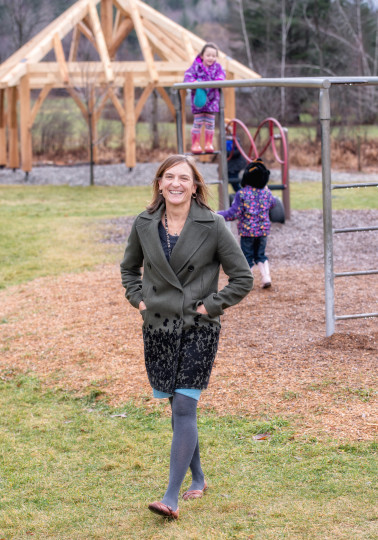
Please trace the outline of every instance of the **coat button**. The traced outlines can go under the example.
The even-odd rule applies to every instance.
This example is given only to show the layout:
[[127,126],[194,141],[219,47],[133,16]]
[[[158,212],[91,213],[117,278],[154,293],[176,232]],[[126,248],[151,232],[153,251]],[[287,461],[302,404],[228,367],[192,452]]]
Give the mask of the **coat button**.
[[189,265],[188,267],[188,271],[191,272],[194,270],[194,266],[193,265]]
[[147,265],[150,270],[151,268],[151,263],[148,262]]
[[157,290],[156,286],[154,286],[152,287],[154,292],[158,291]]

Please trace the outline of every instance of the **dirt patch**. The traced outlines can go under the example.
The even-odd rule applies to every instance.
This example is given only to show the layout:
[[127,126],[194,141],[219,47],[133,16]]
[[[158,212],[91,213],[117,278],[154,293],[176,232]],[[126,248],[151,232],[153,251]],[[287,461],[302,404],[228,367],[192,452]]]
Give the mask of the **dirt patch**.
[[[260,289],[257,275],[255,288],[242,303],[227,310],[222,319],[222,330],[219,350],[209,388],[201,397],[200,408],[217,410],[220,414],[239,414],[259,418],[278,416],[289,418],[298,436],[367,440],[373,439],[378,423],[376,402],[377,318],[339,321],[334,336],[325,339],[324,300],[324,279],[321,259],[315,247],[321,252],[321,235],[315,226],[320,218],[317,212],[293,213],[293,221],[274,230],[268,244],[268,254],[271,259],[273,285],[271,289]],[[15,370],[36,372],[48,385],[63,387],[84,395],[94,389],[105,393],[112,404],[120,404],[131,399],[147,408],[157,406],[147,382],[144,365],[140,314],[125,301],[118,266],[103,266],[95,271],[44,278],[0,292],[0,337],[2,345],[0,365],[3,375]],[[378,283],[375,275],[344,279],[336,294],[336,311],[342,313],[377,311]],[[376,251],[371,251],[371,237],[361,240],[359,235],[358,251],[371,269],[374,265]],[[125,233],[121,227],[131,227],[131,219],[124,222],[111,222],[108,226],[121,228],[108,240],[119,243],[122,256]],[[344,269],[348,269],[355,258],[344,246],[337,257]],[[359,223],[359,217],[354,212],[352,216]],[[221,285],[227,279],[221,275]]]

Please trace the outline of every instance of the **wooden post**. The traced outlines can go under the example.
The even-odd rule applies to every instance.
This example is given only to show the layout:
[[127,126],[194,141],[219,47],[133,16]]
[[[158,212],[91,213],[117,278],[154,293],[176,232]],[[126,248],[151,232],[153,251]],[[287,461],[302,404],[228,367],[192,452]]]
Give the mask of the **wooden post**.
[[6,141],[6,129],[5,106],[5,93],[4,89],[0,89],[0,166],[1,168],[5,166],[7,162]]
[[107,47],[108,51],[112,42],[113,26],[113,5],[112,0],[101,0],[101,23],[102,29]]
[[136,133],[135,110],[134,101],[135,103],[135,94],[133,76],[132,72],[126,72],[125,76],[124,91],[125,124],[124,131],[125,157],[125,163],[127,167],[132,168],[136,166]]
[[19,168],[20,163],[19,160],[18,134],[17,111],[17,107],[18,91],[16,86],[7,88],[7,93],[8,111],[7,115],[8,129],[9,151],[8,158],[9,159],[8,166],[13,169]]
[[31,110],[30,94],[29,75],[24,75],[20,81],[20,125],[21,147],[21,162],[23,171],[27,173],[31,171],[32,167],[32,151],[31,128],[31,120],[30,116]]
[[[235,88],[224,88],[223,91],[224,96],[225,106],[224,114],[226,119],[232,119],[236,117],[235,98]],[[230,80],[234,79],[233,73],[226,72],[226,80]]]

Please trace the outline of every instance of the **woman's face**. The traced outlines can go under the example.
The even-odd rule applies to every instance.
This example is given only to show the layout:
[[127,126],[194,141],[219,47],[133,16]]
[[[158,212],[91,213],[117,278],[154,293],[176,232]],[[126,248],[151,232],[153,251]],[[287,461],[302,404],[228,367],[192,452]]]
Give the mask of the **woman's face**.
[[217,50],[211,47],[207,47],[204,52],[202,58],[203,64],[207,67],[211,66],[215,62],[217,57]]
[[196,187],[194,183],[192,168],[185,162],[180,162],[165,171],[161,179],[159,179],[159,187],[165,199],[167,206],[172,205],[185,207],[186,205],[190,205],[191,197],[196,191]]

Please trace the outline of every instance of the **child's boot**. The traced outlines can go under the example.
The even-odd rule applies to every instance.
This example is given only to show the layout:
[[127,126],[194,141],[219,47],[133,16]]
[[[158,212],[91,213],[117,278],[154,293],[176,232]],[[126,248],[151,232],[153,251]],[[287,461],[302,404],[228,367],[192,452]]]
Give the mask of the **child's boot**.
[[214,131],[210,130],[205,130],[205,152],[209,153],[213,153],[214,152],[213,141]]
[[258,263],[258,267],[260,271],[262,283],[261,286],[263,288],[267,288],[271,286],[271,281],[268,261],[263,262],[265,263],[260,262]]
[[199,154],[202,153],[202,148],[200,144],[200,133],[191,131],[191,135],[192,139],[191,153],[195,154]]
[[267,259],[264,263],[264,267],[266,280],[267,281],[264,287],[265,288],[267,288],[271,286],[271,281],[270,270],[268,261]]

